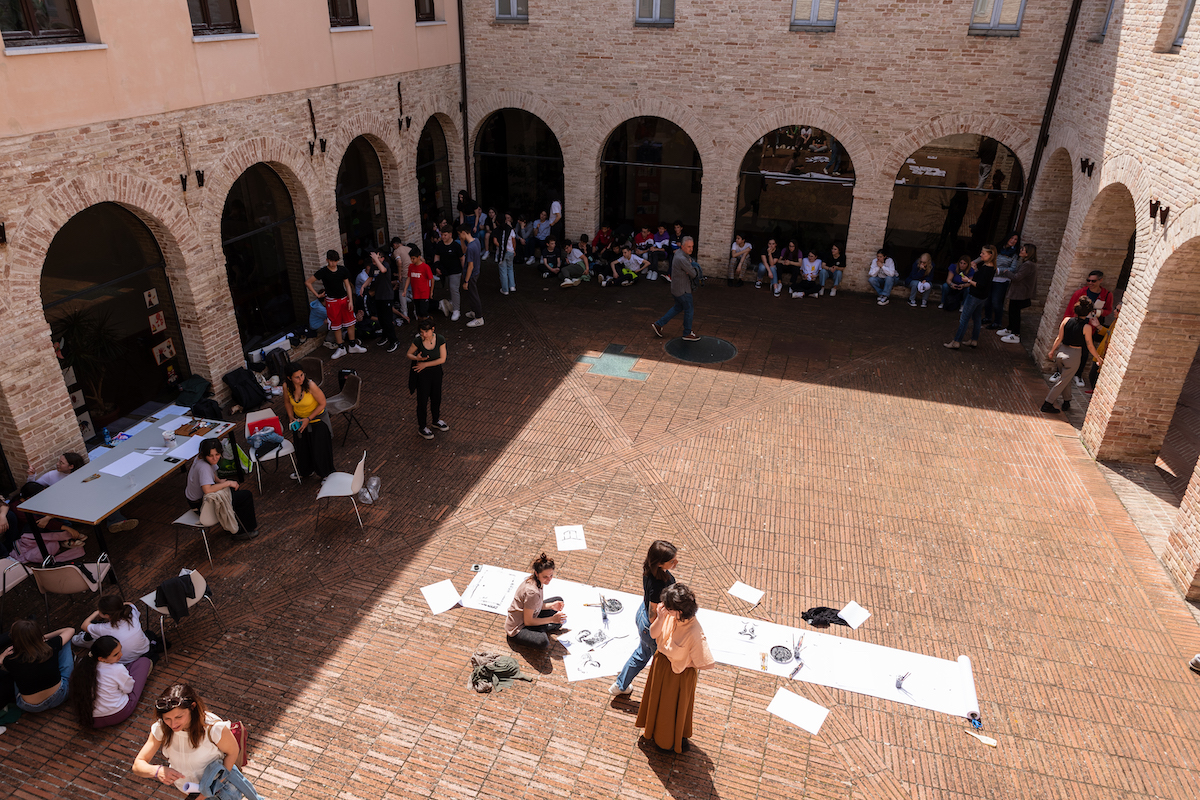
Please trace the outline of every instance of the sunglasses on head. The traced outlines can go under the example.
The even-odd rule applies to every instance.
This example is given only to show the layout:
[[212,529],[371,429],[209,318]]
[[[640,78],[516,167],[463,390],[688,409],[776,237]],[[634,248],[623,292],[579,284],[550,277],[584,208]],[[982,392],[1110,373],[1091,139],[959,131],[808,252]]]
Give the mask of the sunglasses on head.
[[194,699],[183,697],[185,698],[161,698],[156,701],[155,706],[156,710],[161,711],[166,711],[185,706],[189,707],[194,703]]

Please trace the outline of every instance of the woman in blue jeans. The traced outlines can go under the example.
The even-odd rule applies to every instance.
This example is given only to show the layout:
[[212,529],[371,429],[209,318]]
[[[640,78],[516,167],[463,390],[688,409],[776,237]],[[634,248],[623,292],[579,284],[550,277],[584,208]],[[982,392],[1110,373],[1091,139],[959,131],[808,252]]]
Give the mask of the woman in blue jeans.
[[635,616],[641,644],[631,656],[613,684],[609,687],[609,693],[615,696],[628,695],[632,692],[631,686],[632,682],[653,656],[658,646],[649,631],[650,625],[661,611],[660,600],[662,591],[677,582],[671,572],[678,564],[677,548],[671,543],[658,539],[650,545],[643,566],[643,578],[644,598]]
[[972,348],[977,346],[982,324],[981,320],[985,303],[991,295],[992,282],[996,272],[997,249],[991,245],[984,245],[981,251],[980,260],[973,276],[967,279],[968,292],[962,308],[958,329],[952,341],[944,344],[947,349],[959,349],[969,324],[973,324],[972,336],[968,343]]
[[0,663],[13,679],[17,692],[16,703],[23,712],[34,713],[49,710],[61,705],[69,695],[69,682],[74,666],[73,656],[69,643],[74,633],[74,628],[63,628],[43,636],[40,624],[35,620],[19,620],[13,623],[11,630],[12,645],[0,655]]

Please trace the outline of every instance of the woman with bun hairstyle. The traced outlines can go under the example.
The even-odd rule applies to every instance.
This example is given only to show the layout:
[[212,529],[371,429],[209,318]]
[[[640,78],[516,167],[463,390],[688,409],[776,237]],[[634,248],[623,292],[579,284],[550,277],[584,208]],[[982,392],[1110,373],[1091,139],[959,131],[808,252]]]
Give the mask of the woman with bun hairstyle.
[[678,564],[677,548],[669,542],[657,539],[650,546],[643,564],[643,601],[636,613],[636,621],[640,644],[631,656],[613,684],[609,688],[609,693],[615,696],[632,694],[632,682],[653,656],[658,646],[650,633],[650,625],[657,617],[661,609],[660,601],[662,591],[677,582],[671,572]]
[[1069,409],[1071,403],[1072,381],[1081,364],[1083,349],[1085,345],[1098,366],[1103,366],[1103,358],[1097,353],[1093,337],[1093,328],[1089,321],[1094,309],[1092,301],[1085,296],[1078,300],[1073,309],[1074,316],[1061,321],[1058,333],[1047,355],[1059,376],[1054,382],[1040,409],[1044,413],[1056,414]]
[[563,599],[559,597],[543,598],[544,588],[553,578],[555,573],[555,562],[543,552],[531,565],[531,575],[520,584],[509,607],[505,630],[510,643],[545,649],[550,645],[549,635],[561,630],[566,619]]
[[116,725],[126,720],[135,710],[152,667],[151,661],[145,657],[138,658],[127,667],[120,663],[123,649],[121,643],[113,636],[103,635],[95,640],[72,674],[70,682],[71,692],[80,724],[85,727],[100,728]]
[[694,702],[699,670],[712,668],[716,665],[697,617],[698,606],[695,596],[687,586],[676,583],[664,589],[661,594],[661,611],[649,628],[658,648],[654,656],[635,725],[644,729],[644,737],[650,740],[662,751],[687,752],[690,748],[688,737],[692,735]]
[[86,648],[91,646],[93,640],[105,636],[114,637],[123,649],[117,663],[127,666],[147,654],[151,648],[151,642],[142,629],[139,611],[135,605],[124,601],[120,593],[112,592],[100,596],[97,609],[80,624],[80,632],[70,641],[74,646]]

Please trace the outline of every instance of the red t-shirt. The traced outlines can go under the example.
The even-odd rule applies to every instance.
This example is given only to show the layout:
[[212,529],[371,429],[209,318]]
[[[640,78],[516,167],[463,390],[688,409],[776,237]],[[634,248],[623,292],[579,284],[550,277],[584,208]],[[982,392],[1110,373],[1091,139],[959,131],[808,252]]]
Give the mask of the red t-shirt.
[[602,250],[606,248],[612,243],[613,233],[610,228],[609,230],[601,229],[596,234],[592,242],[594,247],[598,250]]
[[653,246],[653,235],[647,232],[637,234],[634,239],[634,245],[636,250],[647,250]]
[[430,299],[432,290],[433,274],[428,264],[422,261],[420,263],[414,262],[409,266],[409,278],[414,300]]

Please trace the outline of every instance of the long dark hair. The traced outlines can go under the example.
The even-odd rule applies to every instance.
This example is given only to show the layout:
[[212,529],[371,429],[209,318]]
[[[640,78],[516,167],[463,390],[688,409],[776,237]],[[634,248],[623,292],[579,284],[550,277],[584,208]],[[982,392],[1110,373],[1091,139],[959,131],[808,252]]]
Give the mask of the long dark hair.
[[85,727],[92,727],[94,720],[94,708],[97,691],[98,659],[110,657],[120,644],[116,638],[108,635],[97,638],[93,643],[88,653],[75,667],[70,680],[70,691],[80,724]]
[[10,631],[13,650],[13,658],[22,662],[35,664],[43,662],[52,656],[53,652],[45,640],[41,625],[35,620],[24,619],[15,621],[12,625]]
[[662,579],[666,571],[663,566],[673,560],[677,554],[677,548],[671,543],[664,540],[656,540],[649,546],[643,566],[643,576],[650,576],[655,578]]
[[308,388],[312,381],[305,374],[305,379],[299,388],[300,396],[295,396],[296,388],[291,380],[293,375],[298,371],[303,371],[303,367],[298,363],[294,363],[288,368],[286,377],[288,388],[289,396],[296,400],[302,399],[304,393]]
[[62,454],[73,472],[83,466],[85,462],[81,455],[73,452],[67,452]]
[[543,585],[538,575],[546,570],[555,569],[555,561],[544,552],[542,552],[537,559],[535,559],[531,565],[531,578],[539,587]]
[[174,731],[162,720],[164,713],[180,708],[189,709],[191,716],[190,723],[187,730],[190,744],[193,749],[198,747],[206,732],[205,718],[208,711],[203,701],[188,683],[176,683],[164,690],[155,705],[155,712],[158,719],[162,723],[163,735],[162,745],[164,749],[170,744]]
[[113,592],[102,595],[98,602],[98,609],[107,619],[114,626],[124,623],[133,624],[133,610],[124,600],[122,595],[118,592]]

